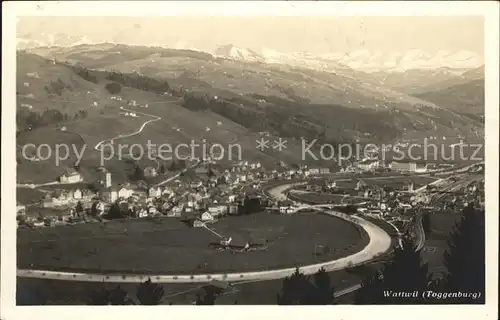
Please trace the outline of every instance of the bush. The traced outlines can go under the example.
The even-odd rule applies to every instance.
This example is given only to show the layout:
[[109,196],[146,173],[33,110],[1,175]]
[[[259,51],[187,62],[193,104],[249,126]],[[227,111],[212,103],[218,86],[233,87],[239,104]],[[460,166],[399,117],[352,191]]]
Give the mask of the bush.
[[63,91],[66,89],[71,89],[71,87],[65,83],[60,79],[56,80],[58,81],[52,81],[47,85],[45,87],[46,92],[52,95],[56,95],[61,96]]
[[106,84],[105,87],[108,92],[112,94],[116,94],[121,92],[121,86],[120,84],[115,82],[113,82]]

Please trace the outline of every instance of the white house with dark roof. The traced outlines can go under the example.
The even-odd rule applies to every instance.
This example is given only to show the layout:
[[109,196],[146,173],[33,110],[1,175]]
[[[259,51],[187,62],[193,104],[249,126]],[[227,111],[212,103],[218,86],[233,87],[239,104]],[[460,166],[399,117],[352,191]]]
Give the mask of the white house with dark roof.
[[16,207],[16,211],[17,215],[25,215],[26,213],[26,206],[24,205],[18,204]]
[[209,212],[212,217],[218,217],[222,215],[223,213],[223,211],[219,205],[215,204],[216,205],[211,205],[207,208],[208,210],[208,214]]
[[359,162],[357,165],[358,168],[365,171],[368,171],[376,169],[380,167],[380,161],[375,159],[366,159],[364,160]]
[[148,214],[150,215],[158,213],[157,208],[151,205],[149,207],[148,205],[147,211],[148,209]]
[[73,197],[75,200],[79,200],[83,198],[83,194],[81,190],[79,189],[75,189],[73,193]]
[[118,189],[117,194],[118,197],[121,198],[125,198],[127,199],[133,195],[134,191],[133,189],[123,186],[122,187]]
[[322,168],[320,168],[319,171],[320,174],[330,174],[330,168],[324,167]]
[[316,175],[320,173],[320,169],[318,168],[310,168],[308,171],[308,175]]
[[184,204],[180,204],[172,208],[168,214],[170,216],[181,216],[183,211],[184,211]]
[[137,212],[138,219],[139,218],[143,218],[148,216],[148,211],[146,209],[142,208]]
[[83,181],[83,180],[80,174],[75,170],[71,168],[68,168],[62,176],[60,176],[60,182],[69,184],[72,183],[77,183]]
[[157,172],[156,168],[152,167],[146,167],[144,170],[144,176],[148,177],[152,177],[157,176]]
[[161,188],[161,195],[173,195],[174,193],[174,191],[170,188],[165,186]]
[[235,215],[239,213],[239,208],[238,204],[229,204],[228,207],[228,214],[233,215]]
[[162,191],[160,187],[152,187],[148,189],[148,196],[153,198],[160,197],[162,195]]

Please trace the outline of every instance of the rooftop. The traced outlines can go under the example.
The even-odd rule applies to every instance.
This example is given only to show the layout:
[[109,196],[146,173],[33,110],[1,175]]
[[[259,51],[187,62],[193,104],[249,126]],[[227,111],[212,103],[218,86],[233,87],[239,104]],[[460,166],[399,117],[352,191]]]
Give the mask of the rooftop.
[[73,168],[67,168],[65,171],[64,175],[67,176],[72,176],[80,174]]

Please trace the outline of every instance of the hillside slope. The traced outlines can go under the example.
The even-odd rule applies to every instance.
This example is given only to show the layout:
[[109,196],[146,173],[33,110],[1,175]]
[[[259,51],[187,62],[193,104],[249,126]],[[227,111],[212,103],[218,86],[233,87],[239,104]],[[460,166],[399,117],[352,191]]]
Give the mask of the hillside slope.
[[100,109],[103,105],[93,103],[99,100],[107,99],[110,95],[104,88],[84,79],[80,76],[70,67],[57,63],[53,60],[43,58],[37,55],[22,52],[18,52],[17,57],[16,93],[19,106],[34,111],[39,112],[49,109],[57,109],[64,113],[73,114],[80,110],[88,110],[94,108]]
[[417,96],[424,93],[428,92],[441,91],[450,87],[468,83],[476,80],[480,80],[484,82],[485,75],[484,74],[484,65],[482,67],[471,69],[459,75],[437,82],[424,86],[422,86],[417,89],[412,90],[410,94]]
[[440,68],[438,69],[413,69],[402,71],[379,71],[365,74],[358,72],[360,77],[368,82],[377,83],[381,85],[386,86],[395,90],[411,94],[412,93],[421,91],[428,87],[440,83],[456,78],[469,71],[469,69],[462,69]]
[[423,99],[434,102],[438,105],[445,107],[468,116],[477,120],[484,120],[485,106],[485,90],[484,79],[480,79],[464,83],[451,86],[443,89],[417,94],[417,96]]
[[[415,104],[436,107],[432,104],[380,86],[360,81],[354,77],[355,71],[345,67],[333,72],[324,72],[281,64],[253,62],[215,57],[210,54],[194,51],[119,45],[103,44],[94,46],[80,46],[69,48],[39,48],[34,51],[50,58],[55,58],[73,63],[81,63],[87,67],[120,71],[125,73],[136,72],[149,76],[157,76],[173,79],[181,77],[204,81],[209,86],[219,89],[223,89],[240,94],[254,93],[264,95],[272,95],[287,98],[286,90],[294,91],[296,95],[307,99],[313,103],[332,103],[357,108],[388,108],[395,107],[400,108],[413,109]],[[233,51],[236,56],[244,54],[229,46],[228,51]]]
[[[17,178],[19,183],[45,183],[54,181],[66,168],[75,165],[75,153],[70,149],[71,157],[57,164],[54,152],[47,160],[33,159],[35,148],[29,147],[28,159],[22,155],[22,147],[30,142],[36,145],[47,144],[54,150],[61,143],[79,149],[86,147],[79,171],[87,182],[93,182],[98,176],[97,168],[101,165],[102,156],[94,147],[101,141],[113,139],[120,144],[121,159],[105,160],[105,166],[113,175],[113,181],[120,182],[127,181],[133,169],[134,161],[127,160],[130,145],[137,144],[147,151],[148,142],[158,145],[167,144],[173,149],[180,144],[189,145],[193,142],[200,145],[204,139],[209,143],[218,143],[227,150],[232,145],[239,145],[241,159],[237,153],[233,155],[232,160],[257,160],[267,166],[274,166],[279,159],[288,163],[300,163],[301,157],[299,142],[289,141],[286,150],[278,152],[271,148],[261,151],[255,148],[255,141],[259,138],[259,134],[215,112],[206,111],[200,112],[191,110],[183,106],[183,99],[163,94],[169,88],[166,80],[158,80],[135,74],[120,74],[123,80],[119,92],[110,95],[104,87],[120,78],[112,77],[113,73],[108,71],[99,72],[45,60],[38,56],[20,53],[18,61],[23,64],[19,68],[27,68],[29,73],[38,73],[36,77],[31,78],[40,92],[36,97],[38,103],[36,108],[28,109],[19,104],[17,122],[23,122],[24,127],[18,126],[17,143]],[[54,79],[61,79],[62,82],[71,84],[71,89],[56,95],[44,94],[44,85]],[[95,111],[82,116],[72,117],[62,112],[87,108]],[[87,105],[88,101],[86,98],[87,88],[103,94],[94,96],[92,101],[97,103],[97,107]],[[142,167],[159,165],[158,161],[153,161],[145,156],[137,163]],[[133,117],[127,116],[120,107],[136,111],[137,115]],[[143,125],[156,116],[162,120]],[[200,146],[195,151],[195,156],[202,156]],[[67,97],[66,105],[60,100],[62,96]],[[48,106],[46,111],[39,106]],[[226,151],[225,159],[229,158]],[[144,126],[143,131],[137,131]],[[232,149],[238,151],[238,146]]]
[[[272,112],[280,114],[284,111],[283,105],[293,105],[285,119],[292,113],[306,122],[325,129],[314,131],[341,132],[352,138],[365,135],[373,139],[378,136],[382,123],[384,128],[380,139],[393,139],[408,132],[417,132],[426,133],[432,131],[453,135],[464,134],[474,131],[475,124],[461,115],[426,100],[390,89],[386,86],[364,80],[348,67],[342,67],[336,72],[326,72],[292,66],[285,64],[274,64],[216,57],[211,54],[197,51],[107,44],[83,45],[67,48],[37,48],[32,51],[71,64],[81,64],[88,68],[106,71],[113,70],[123,73],[133,73],[157,79],[164,79],[178,92],[193,91],[212,97],[239,99],[238,108],[244,108],[261,115],[269,112],[264,110],[272,107]],[[339,114],[343,114],[342,125],[332,123],[331,119],[337,120]],[[238,56],[245,54],[230,46],[228,49]],[[269,100],[280,101],[280,103],[266,104],[261,102]],[[352,109],[352,112],[344,112],[343,109]]]

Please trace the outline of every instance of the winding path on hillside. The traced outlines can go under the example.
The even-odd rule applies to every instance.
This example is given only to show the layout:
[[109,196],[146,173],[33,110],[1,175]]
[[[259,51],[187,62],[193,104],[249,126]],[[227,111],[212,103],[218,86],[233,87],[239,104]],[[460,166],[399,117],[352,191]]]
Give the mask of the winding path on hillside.
[[[218,280],[234,282],[237,281],[257,281],[281,279],[293,274],[295,267],[282,269],[251,272],[229,273],[186,275],[162,275],[152,274],[148,275],[126,274],[103,274],[91,273],[63,272],[43,270],[17,270],[17,276],[21,277],[59,280],[93,282],[134,283],[139,283],[144,281],[149,278],[158,283],[206,283],[215,279]],[[349,216],[345,214],[316,206],[308,206],[315,210],[331,216],[343,219],[360,226],[366,231],[370,239],[368,245],[360,251],[346,257],[327,262],[319,263],[300,267],[301,272],[305,274],[315,274],[321,267],[330,272],[341,270],[350,267],[363,264],[383,254],[389,250],[391,245],[391,238],[384,230],[372,223],[358,217]],[[283,191],[289,189],[292,185],[283,185],[277,187],[270,191],[271,194],[282,194]]]
[[[139,128],[138,130],[128,134],[120,134],[112,138],[108,138],[103,140],[99,142],[94,146],[94,151],[103,152],[102,147],[105,142],[113,141],[119,139],[128,138],[139,134],[145,129],[147,125],[156,121],[162,120],[162,118],[158,116],[124,108],[125,107],[120,107],[120,111],[121,110],[138,114],[154,118],[144,122]],[[201,162],[197,160],[194,164],[171,177],[154,185],[155,187],[163,185],[179,177],[183,173],[187,171],[187,170],[196,166]],[[15,186],[22,188],[37,188],[45,186],[61,184],[57,181],[52,181],[52,182],[37,184],[18,184]]]
[[[127,109],[123,107],[120,107],[120,110],[125,110],[123,111],[139,114],[154,118],[144,122],[137,131],[127,134],[120,134],[112,138],[105,139],[99,142],[94,146],[94,150],[102,152],[102,147],[103,143],[114,140],[119,139],[131,137],[141,133],[148,124],[162,119],[161,117],[145,113]],[[45,183],[37,184],[17,184],[17,187],[24,188],[36,188],[46,186],[59,184],[59,181],[54,181]]]
[[146,116],[152,117],[153,119],[144,122],[138,130],[132,133],[123,135],[124,134],[120,134],[117,136],[109,139],[105,139],[96,144],[97,145],[93,148],[97,151],[103,152],[102,151],[102,147],[101,149],[102,144],[108,141],[114,141],[114,140],[126,138],[134,136],[141,133],[148,124],[162,119],[161,117],[145,113],[127,109],[123,107],[120,107],[120,110],[125,110],[123,111],[139,114]]
[[[127,109],[123,107],[120,107],[120,110],[125,110],[123,111],[139,114],[146,116],[152,117],[153,119],[144,122],[138,130],[132,133],[123,135],[123,133],[113,138],[103,140],[96,144],[97,145],[93,148],[97,151],[103,152],[102,151],[101,147],[104,142],[131,137],[141,133],[147,125],[153,122],[158,121],[163,119],[161,117],[133,110]],[[162,185],[166,184],[171,181],[178,178],[181,174],[186,172],[188,169],[196,167],[201,162],[199,161],[195,162],[195,163],[172,176],[154,185],[154,187],[162,186]]]

